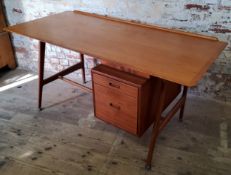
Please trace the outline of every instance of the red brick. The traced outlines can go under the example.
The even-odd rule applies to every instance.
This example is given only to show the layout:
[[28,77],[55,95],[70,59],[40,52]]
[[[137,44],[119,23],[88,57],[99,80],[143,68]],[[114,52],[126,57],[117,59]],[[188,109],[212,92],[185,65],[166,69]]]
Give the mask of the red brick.
[[231,10],[231,6],[219,6],[218,9],[221,10],[229,10],[227,11]]
[[209,10],[211,8],[207,5],[203,5],[195,4],[186,4],[185,7],[187,9],[195,9],[205,11]]
[[16,47],[15,50],[16,52],[23,53],[28,53],[27,49],[23,47]]
[[211,29],[210,30],[210,31],[214,31],[216,33],[231,33],[231,30],[230,29],[218,28],[213,28]]
[[15,8],[13,8],[12,11],[18,13],[23,13],[21,9]]

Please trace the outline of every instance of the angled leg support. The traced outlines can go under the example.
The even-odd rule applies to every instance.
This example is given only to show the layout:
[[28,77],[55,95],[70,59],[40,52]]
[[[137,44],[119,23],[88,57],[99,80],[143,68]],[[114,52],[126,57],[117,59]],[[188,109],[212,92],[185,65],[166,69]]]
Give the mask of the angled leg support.
[[182,105],[180,110],[179,121],[183,121],[184,110],[186,98],[187,96],[188,87],[184,86],[183,88],[183,92],[182,97],[184,100],[183,105]]
[[81,61],[82,65],[82,78],[84,85],[86,83],[86,79],[85,70],[84,58],[84,54],[81,53],[80,56]]
[[162,116],[162,112],[164,111],[165,100],[167,88],[166,82],[165,80],[161,80],[161,87],[159,99],[157,99],[158,101],[158,106],[157,111],[154,117],[154,124],[150,141],[148,153],[145,166],[146,170],[150,170],[151,168],[152,159],[155,146],[156,142],[158,136],[162,130],[168,123],[173,117],[180,108],[180,115],[179,119],[182,120],[183,116],[185,103],[186,99],[187,92],[187,88],[185,85],[183,88],[183,92],[181,96],[177,101],[175,104],[168,113],[164,116]]
[[39,89],[38,92],[39,90],[38,95],[38,106],[39,110],[41,110],[42,98],[43,85],[44,85],[43,81],[44,75],[44,67],[45,53],[45,49],[46,43],[44,42],[40,42],[39,45],[39,58],[38,65],[39,63],[38,67],[39,67],[38,73],[39,77],[38,82],[39,87],[38,87]]
[[161,92],[160,94],[158,107],[157,112],[155,116],[154,124],[152,132],[151,139],[149,146],[148,155],[147,154],[146,164],[145,166],[146,170],[150,170],[151,169],[151,165],[153,154],[154,149],[159,132],[161,117],[161,116],[164,106],[165,97],[166,93],[166,85],[164,80],[161,80]]
[[38,101],[38,106],[39,110],[42,110],[42,98],[43,86],[49,83],[58,79],[64,80],[65,81],[69,83],[77,86],[89,92],[91,92],[91,89],[80,84],[76,82],[74,82],[64,77],[64,76],[77,70],[82,69],[83,77],[83,82],[86,83],[85,73],[84,62],[84,56],[85,55],[81,54],[81,62],[77,63],[78,64],[73,65],[68,68],[49,77],[45,79],[44,78],[44,69],[45,51],[45,44],[44,42],[40,42],[39,46],[40,50],[39,55],[39,80],[38,85],[39,83]]

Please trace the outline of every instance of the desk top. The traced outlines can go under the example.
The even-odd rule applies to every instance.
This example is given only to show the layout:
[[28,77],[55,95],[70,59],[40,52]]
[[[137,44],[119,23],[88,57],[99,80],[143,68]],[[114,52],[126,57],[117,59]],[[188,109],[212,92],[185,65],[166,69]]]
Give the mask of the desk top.
[[219,41],[215,38],[189,33],[140,24],[103,16],[77,11],[65,12],[9,27],[4,30],[23,35],[62,47],[86,54],[106,61],[110,61],[130,67],[138,71],[187,86],[192,86],[196,85],[208,68],[226,46],[226,43]]

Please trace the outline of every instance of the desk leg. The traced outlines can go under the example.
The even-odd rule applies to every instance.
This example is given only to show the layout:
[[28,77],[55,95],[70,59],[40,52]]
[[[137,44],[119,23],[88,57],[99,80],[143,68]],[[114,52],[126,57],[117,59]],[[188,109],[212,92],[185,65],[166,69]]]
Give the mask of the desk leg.
[[44,67],[45,51],[45,47],[46,43],[44,42],[40,42],[39,45],[39,59],[38,64],[39,62],[38,68],[39,66],[38,75],[39,73],[39,78],[38,85],[39,83],[38,99],[38,106],[39,110],[41,110],[42,98],[43,85],[44,85],[43,81],[44,75]]
[[164,107],[164,103],[166,92],[166,84],[164,80],[161,80],[161,92],[160,94],[158,107],[157,112],[155,117],[154,124],[152,132],[151,139],[150,143],[147,157],[146,162],[146,166],[144,167],[148,170],[152,169],[151,168],[151,165],[153,154],[154,149],[155,145],[159,132],[161,116]]
[[82,65],[82,75],[83,83],[86,83],[86,79],[85,70],[84,58],[84,54],[81,53],[80,56],[81,61]]
[[183,89],[182,99],[183,97],[184,99],[184,101],[181,107],[180,112],[179,121],[183,121],[183,117],[185,104],[186,100],[188,87],[184,86]]

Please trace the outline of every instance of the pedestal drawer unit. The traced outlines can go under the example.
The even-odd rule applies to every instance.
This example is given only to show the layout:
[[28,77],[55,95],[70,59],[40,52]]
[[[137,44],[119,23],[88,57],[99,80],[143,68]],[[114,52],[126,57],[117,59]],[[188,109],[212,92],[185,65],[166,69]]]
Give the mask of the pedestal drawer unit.
[[144,132],[150,125],[152,121],[149,116],[148,111],[148,105],[150,101],[150,94],[149,96],[150,88],[150,80],[146,78],[136,76],[101,64],[93,69],[92,70],[93,87],[94,103],[94,109],[96,117],[105,121],[128,132],[136,135],[141,136]]

